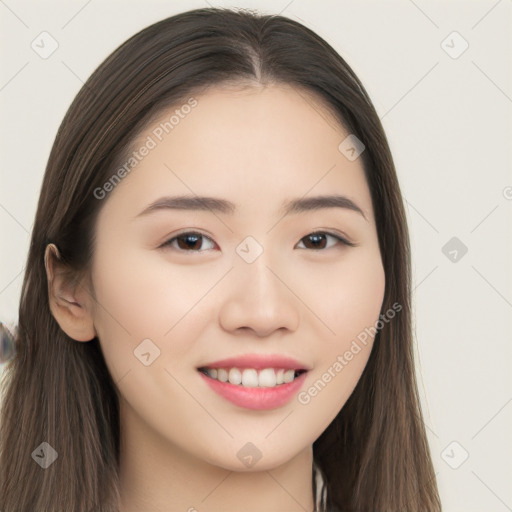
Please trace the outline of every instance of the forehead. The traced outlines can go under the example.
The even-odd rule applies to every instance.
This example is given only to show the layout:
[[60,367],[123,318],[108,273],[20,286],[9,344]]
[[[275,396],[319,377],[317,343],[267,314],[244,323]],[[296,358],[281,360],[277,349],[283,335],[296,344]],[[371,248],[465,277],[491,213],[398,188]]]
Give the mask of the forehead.
[[151,148],[111,195],[130,194],[138,207],[166,193],[182,193],[224,197],[239,205],[249,198],[265,199],[269,207],[279,198],[279,204],[286,198],[336,192],[357,198],[365,213],[371,216],[371,205],[361,160],[349,161],[339,149],[339,145],[349,134],[319,98],[303,89],[282,84],[261,87],[237,87],[233,85],[214,87],[200,94],[164,110],[140,133],[131,147],[136,151],[146,146]]
[[[278,83],[264,86],[251,84],[249,85],[223,84],[211,87],[197,95],[192,94],[181,102],[155,115],[151,122],[137,139],[139,143],[151,132],[160,140],[172,133],[176,135],[203,137],[205,143],[212,139],[225,145],[247,141],[247,137],[254,137],[254,144],[273,141],[277,144],[282,144],[291,138],[298,140],[311,137],[313,132],[329,132],[337,138],[347,131],[325,102],[317,95],[303,88],[289,84]],[[192,99],[195,104],[193,108],[188,106]]]

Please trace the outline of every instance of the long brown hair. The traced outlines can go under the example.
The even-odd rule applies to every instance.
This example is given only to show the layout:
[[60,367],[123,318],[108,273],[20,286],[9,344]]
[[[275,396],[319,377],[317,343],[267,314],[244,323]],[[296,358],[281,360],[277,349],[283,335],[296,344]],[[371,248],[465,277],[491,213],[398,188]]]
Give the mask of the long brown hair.
[[[438,512],[441,508],[418,395],[414,366],[410,303],[411,287],[409,239],[403,203],[387,139],[368,94],[350,67],[331,46],[305,26],[285,17],[240,10],[205,8],[182,13],[151,25],[128,39],[100,65],[80,90],[66,114],[56,136],[46,168],[34,224],[22,290],[16,336],[16,356],[5,366],[0,431],[0,511],[7,512],[118,511],[119,498],[119,419],[117,390],[106,366],[97,337],[88,343],[73,342],[60,328],[51,313],[43,254],[48,243],[55,243],[72,275],[87,275],[94,245],[94,222],[103,203],[93,193],[108,180],[129,151],[131,143],[155,115],[218,83],[257,84],[285,83],[315,94],[349,132],[361,140],[366,148],[361,156],[372,200],[386,282],[382,312],[399,303],[402,311],[377,333],[371,355],[356,388],[337,416],[313,445],[314,469],[322,478],[322,511],[407,511]],[[34,462],[34,452],[44,441],[58,452],[58,460],[44,470]]]

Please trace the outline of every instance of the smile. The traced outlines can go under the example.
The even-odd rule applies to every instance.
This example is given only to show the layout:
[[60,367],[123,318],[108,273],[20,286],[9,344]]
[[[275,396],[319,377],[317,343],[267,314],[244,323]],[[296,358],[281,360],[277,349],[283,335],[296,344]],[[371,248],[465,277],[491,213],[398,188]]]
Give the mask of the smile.
[[296,394],[300,392],[309,371],[303,370],[265,368],[259,371],[253,368],[199,368],[198,373],[212,391],[224,399],[241,408],[255,410],[267,410],[276,409],[289,403]]
[[245,368],[245,369],[233,367],[234,368],[199,368],[199,371],[211,378],[224,383],[228,382],[231,384],[251,388],[271,388],[292,382],[306,370],[300,370],[267,368],[260,370],[252,368]]

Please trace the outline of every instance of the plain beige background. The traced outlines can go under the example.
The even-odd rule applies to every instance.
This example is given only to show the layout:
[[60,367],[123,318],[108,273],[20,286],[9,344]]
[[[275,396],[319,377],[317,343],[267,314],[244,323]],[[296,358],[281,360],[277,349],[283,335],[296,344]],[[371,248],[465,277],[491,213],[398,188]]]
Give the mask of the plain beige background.
[[[512,510],[512,455],[510,433],[512,421],[511,351],[512,331],[512,250],[510,222],[512,214],[511,142],[512,138],[512,5],[510,0],[461,2],[420,0],[340,2],[299,0],[238,2],[168,1],[76,1],[46,2],[1,0],[0,137],[0,319],[9,326],[15,322],[30,234],[44,169],[58,127],[77,90],[102,60],[130,36],[153,22],[185,10],[211,5],[255,8],[267,13],[280,13],[302,22],[326,39],[351,65],[368,90],[388,135],[407,208],[413,249],[415,325],[422,403],[445,512],[501,512]],[[41,38],[59,47],[45,59],[30,46],[42,46]]]

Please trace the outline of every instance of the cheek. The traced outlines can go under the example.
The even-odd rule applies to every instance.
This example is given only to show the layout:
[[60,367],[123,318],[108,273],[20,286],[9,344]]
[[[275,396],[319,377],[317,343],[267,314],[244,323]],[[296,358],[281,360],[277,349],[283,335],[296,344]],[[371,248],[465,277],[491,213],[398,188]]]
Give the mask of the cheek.
[[103,307],[110,315],[100,315],[106,324],[115,320],[136,337],[152,337],[161,338],[198,302],[215,280],[211,270],[208,274],[196,268],[172,264],[159,254],[148,255],[148,251],[125,250],[121,259],[115,260],[106,249],[97,255],[93,275],[97,297]]
[[[208,318],[204,310],[209,292],[226,271],[221,268],[211,268],[171,264],[160,254],[148,255],[148,251],[132,250],[128,248],[119,252],[105,243],[97,253],[92,272],[97,304],[95,315],[95,324],[107,363],[114,377],[119,377],[140,364],[134,358],[134,353],[145,339],[150,339],[160,351],[156,366],[167,365],[180,359],[193,349],[194,343]],[[122,253],[122,258],[115,258],[116,253]]]
[[335,264],[320,264],[316,267],[310,266],[308,270],[309,277],[306,284],[308,288],[304,293],[306,302],[311,309],[322,322],[321,332],[323,338],[335,345],[340,344],[356,336],[367,327],[375,325],[379,315],[384,295],[385,283],[385,276],[379,252],[362,248],[342,256]]
[[318,434],[331,422],[343,406],[355,387],[367,363],[374,340],[374,328],[381,310],[385,287],[385,276],[379,253],[375,251],[360,251],[352,257],[348,257],[341,262],[337,272],[332,268],[317,271],[316,281],[325,283],[324,287],[317,287],[309,297],[311,307],[327,327],[322,328],[322,335],[318,342],[320,349],[316,354],[315,368],[298,397],[298,401],[312,417],[323,418]]

